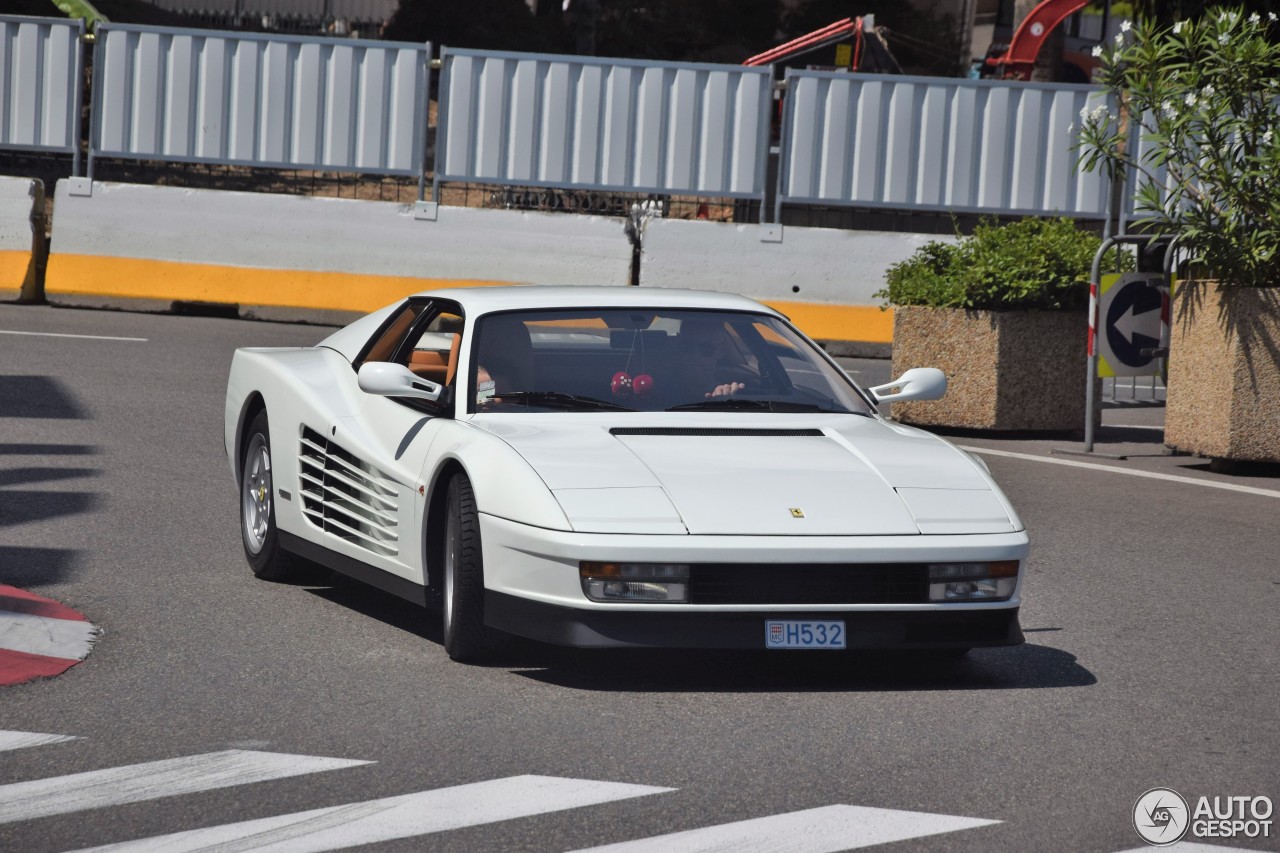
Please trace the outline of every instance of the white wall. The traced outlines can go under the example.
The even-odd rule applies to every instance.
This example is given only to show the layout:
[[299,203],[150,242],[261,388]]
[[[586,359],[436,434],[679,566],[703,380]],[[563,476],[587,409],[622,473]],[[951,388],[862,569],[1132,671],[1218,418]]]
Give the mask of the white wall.
[[[38,246],[33,219],[37,204],[43,205],[43,185],[41,181],[23,178],[0,176],[0,298],[9,299],[17,297],[32,274],[31,268]],[[28,290],[36,284],[32,279],[28,284]]]

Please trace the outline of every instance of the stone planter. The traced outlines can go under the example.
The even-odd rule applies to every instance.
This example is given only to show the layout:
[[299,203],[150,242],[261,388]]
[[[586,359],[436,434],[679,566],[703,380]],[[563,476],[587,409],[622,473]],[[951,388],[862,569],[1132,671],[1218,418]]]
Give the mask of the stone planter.
[[892,369],[895,376],[912,367],[938,367],[948,376],[948,393],[939,401],[894,403],[890,414],[902,423],[988,430],[1079,431],[1084,429],[1087,362],[1087,321],[1085,311],[986,311],[908,306],[895,308]]
[[1165,444],[1177,450],[1218,459],[1242,461],[1280,462],[1280,288],[1221,287],[1211,282],[1197,282],[1177,287],[1170,345]]

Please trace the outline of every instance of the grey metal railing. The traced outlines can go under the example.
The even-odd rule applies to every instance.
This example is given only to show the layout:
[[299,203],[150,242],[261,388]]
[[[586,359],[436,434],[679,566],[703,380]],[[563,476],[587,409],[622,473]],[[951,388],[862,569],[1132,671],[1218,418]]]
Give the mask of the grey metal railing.
[[83,46],[84,22],[79,19],[73,20],[10,16],[0,16],[0,149],[26,150],[38,152],[71,153],[78,174],[80,153],[79,136],[84,55]]
[[647,62],[445,49],[442,54],[439,122],[436,153],[436,182],[448,181],[764,199],[771,80],[770,69],[722,65]]
[[417,176],[424,180],[430,45],[103,24],[97,30],[90,143],[89,178],[96,156]]
[[1102,219],[1106,215],[1107,181],[1101,172],[1089,173],[1077,168],[1076,134],[1083,111],[1105,102],[1105,92],[1093,86],[833,73],[788,69],[778,202],[1021,215],[1065,215]]

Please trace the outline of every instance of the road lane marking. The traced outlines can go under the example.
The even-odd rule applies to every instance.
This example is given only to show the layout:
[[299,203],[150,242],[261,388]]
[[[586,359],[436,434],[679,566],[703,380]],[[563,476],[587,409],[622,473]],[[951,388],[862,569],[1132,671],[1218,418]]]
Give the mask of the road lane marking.
[[1280,491],[1206,480],[1185,476],[1127,469],[1101,464],[1075,461],[973,446],[959,446],[963,450],[983,454],[1107,472],[1137,477],[1175,482],[1276,498],[1280,498]]
[[4,751],[44,745],[79,739],[73,736],[4,730],[0,730],[0,751]]
[[845,805],[833,805],[596,847],[579,853],[706,853],[728,850],[743,853],[785,850],[789,853],[829,853],[997,824],[1001,821]]
[[88,335],[61,333],[36,332],[9,330],[0,330],[0,334],[8,335],[31,336],[97,340],[137,342],[149,342],[148,338]]
[[220,851],[288,851],[292,853],[311,853],[404,838],[672,791],[668,788],[564,778],[524,775],[218,826],[91,848],[79,853],[144,853],[180,853],[213,849]]
[[96,627],[86,621],[55,618],[0,610],[0,650],[8,650],[29,654],[83,661],[90,651],[97,633]]
[[373,762],[332,758],[239,750],[220,752],[163,760],[31,781],[0,785],[0,824],[131,803],[367,764]]

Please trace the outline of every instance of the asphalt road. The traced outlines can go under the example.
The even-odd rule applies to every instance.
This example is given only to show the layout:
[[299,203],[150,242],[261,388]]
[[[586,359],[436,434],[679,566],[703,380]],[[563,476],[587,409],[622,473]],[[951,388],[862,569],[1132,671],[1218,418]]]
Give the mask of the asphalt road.
[[[891,850],[1122,851],[1144,846],[1131,824],[1134,803],[1147,789],[1166,785],[1185,796],[1280,795],[1280,556],[1280,477],[1217,474],[1201,460],[1163,454],[1151,407],[1108,409],[1099,448],[1125,460],[1058,455],[1079,441],[955,435],[961,445],[979,448],[1030,530],[1033,550],[1021,619],[1029,642],[1017,648],[978,651],[954,668],[924,668],[910,659],[879,655],[587,653],[531,646],[488,668],[453,665],[443,653],[437,616],[347,581],[316,587],[254,581],[241,555],[235,492],[220,435],[225,378],[235,346],[312,344],[329,330],[311,326],[0,305],[0,579],[76,607],[105,631],[88,660],[57,679],[0,689],[0,730],[73,735],[77,740],[0,752],[0,849],[33,853],[73,849],[529,774],[676,789],[377,844],[376,851],[574,850],[839,804],[984,819],[997,823],[898,842]],[[213,790],[31,818],[4,810],[22,782],[227,750],[256,750],[372,763]],[[1267,838],[1213,842],[1240,849],[1280,849],[1280,826]],[[873,385],[886,363],[849,361],[856,378]],[[109,800],[122,786],[104,784],[93,795]]]

